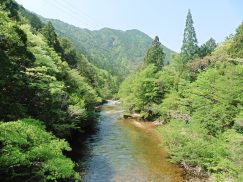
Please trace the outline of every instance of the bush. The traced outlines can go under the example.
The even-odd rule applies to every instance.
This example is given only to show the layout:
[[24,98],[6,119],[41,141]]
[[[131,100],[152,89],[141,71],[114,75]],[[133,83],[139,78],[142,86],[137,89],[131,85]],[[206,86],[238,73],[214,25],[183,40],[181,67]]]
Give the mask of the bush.
[[217,179],[230,177],[239,178],[243,171],[242,165],[240,163],[243,159],[243,150],[241,142],[243,136],[233,130],[229,130],[225,132],[220,134],[215,137],[207,135],[207,130],[197,123],[191,123],[187,124],[179,120],[174,120],[166,125],[158,128],[159,133],[162,135],[164,143],[167,147],[170,153],[170,157],[171,161],[178,163],[183,163],[188,165],[194,168],[197,167],[200,172],[205,173],[211,173],[215,175]]
[[62,153],[65,149],[67,151],[71,150],[68,143],[64,140],[58,139],[53,135],[46,132],[44,126],[40,121],[32,119],[24,119],[13,122],[0,123],[0,154],[1,152],[0,161],[0,168],[1,178],[6,181],[11,180],[11,181],[18,180],[26,180],[37,181],[41,179],[48,180],[71,179],[79,179],[78,174],[73,170],[74,164],[71,160],[65,157]]

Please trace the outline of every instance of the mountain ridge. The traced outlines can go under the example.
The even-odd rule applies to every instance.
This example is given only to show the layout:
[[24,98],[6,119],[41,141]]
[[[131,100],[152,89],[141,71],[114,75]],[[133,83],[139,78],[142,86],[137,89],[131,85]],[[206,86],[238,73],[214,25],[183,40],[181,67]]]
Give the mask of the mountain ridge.
[[[135,70],[142,64],[144,56],[149,47],[150,47],[153,40],[150,36],[143,32],[137,29],[124,30],[120,30],[114,29],[107,27],[102,28],[98,30],[90,30],[86,28],[81,28],[62,21],[57,19],[49,19],[40,17],[43,22],[51,22],[55,28],[57,33],[67,38],[72,41],[76,48],[81,52],[87,56],[91,63],[102,69],[104,69],[110,72],[114,75],[124,78],[126,75]],[[166,55],[165,62],[169,62],[171,55],[175,52],[163,45],[162,46]]]

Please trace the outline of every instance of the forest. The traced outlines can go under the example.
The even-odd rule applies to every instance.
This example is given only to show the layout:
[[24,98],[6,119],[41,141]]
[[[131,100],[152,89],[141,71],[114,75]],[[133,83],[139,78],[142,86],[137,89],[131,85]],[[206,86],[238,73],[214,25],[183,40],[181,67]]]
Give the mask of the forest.
[[0,174],[0,181],[81,181],[82,175],[76,170],[77,164],[65,154],[72,150],[70,141],[75,140],[76,135],[88,134],[90,130],[96,126],[99,115],[96,110],[106,99],[119,98],[129,114],[134,113],[139,114],[144,121],[160,123],[156,130],[162,138],[161,146],[165,147],[168,153],[168,160],[185,168],[191,168],[208,177],[213,181],[243,181],[243,63],[243,22],[239,25],[234,35],[228,37],[223,43],[217,44],[212,37],[199,47],[193,23],[192,13],[188,10],[182,45],[180,53],[176,53],[163,45],[157,35],[153,40],[145,34],[136,30],[122,32],[111,29],[103,29],[99,31],[90,31],[72,26],[56,20],[47,19],[29,11],[12,0],[1,0],[0,5]]
[[77,132],[81,133],[84,132],[94,125],[97,116],[94,110],[97,105],[101,103],[103,99],[111,96],[117,89],[117,80],[109,73],[89,63],[86,57],[77,51],[69,40],[57,35],[51,23],[43,24],[37,16],[27,11],[11,0],[1,1],[0,12],[0,49],[1,64],[0,71],[0,116],[1,120],[0,129],[0,143],[1,149],[0,166],[0,173],[2,178],[7,181],[13,181],[17,179],[23,181],[28,180],[37,181],[41,179],[49,180],[64,179],[78,179],[79,175],[74,170],[74,163],[68,158],[63,155],[63,150],[68,151],[71,149],[67,141]]
[[[100,30],[96,31],[90,31],[86,29],[82,29],[68,24],[58,20],[51,19],[47,19],[40,17],[43,22],[47,22],[50,21],[53,25],[58,34],[67,38],[71,40],[77,49],[79,51],[86,55],[91,63],[102,69],[106,70],[113,75],[117,77],[119,82],[122,82],[126,76],[135,71],[143,61],[144,56],[152,41],[152,38],[142,32],[138,30],[134,30],[122,31],[108,28],[104,28]],[[166,53],[165,62],[168,62],[174,52],[168,48],[166,46],[162,45],[164,52]]]
[[164,53],[157,36],[144,57],[144,62],[139,71],[127,78],[122,84],[119,91],[119,95],[129,108],[129,112],[136,112],[141,114],[143,118],[163,124],[157,128],[163,139],[163,143],[167,148],[170,154],[170,160],[176,163],[182,164],[186,167],[193,167],[198,171],[214,176],[216,181],[223,181],[227,179],[235,179],[235,181],[243,181],[243,168],[242,164],[243,158],[243,149],[242,145],[243,133],[242,127],[243,121],[243,55],[243,23],[238,27],[234,36],[229,38],[219,45],[211,38],[205,43],[199,47],[197,43],[196,33],[193,26],[192,14],[189,11],[187,16],[183,42],[180,54],[175,54],[168,65],[164,65]]

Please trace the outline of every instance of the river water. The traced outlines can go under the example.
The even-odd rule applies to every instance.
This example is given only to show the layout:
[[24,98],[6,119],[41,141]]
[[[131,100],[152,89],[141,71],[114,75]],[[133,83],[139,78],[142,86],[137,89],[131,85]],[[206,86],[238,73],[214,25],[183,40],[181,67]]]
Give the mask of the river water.
[[85,140],[85,141],[78,150],[82,157],[77,162],[82,173],[83,179],[84,182],[156,182],[176,182],[183,181],[182,175],[182,170],[175,165],[172,164],[166,160],[166,153],[159,145],[160,143],[159,138],[153,128],[149,127],[146,129],[138,127],[128,120],[121,119],[123,112],[122,107],[114,101],[109,101],[108,103],[102,106],[102,109],[96,132]]

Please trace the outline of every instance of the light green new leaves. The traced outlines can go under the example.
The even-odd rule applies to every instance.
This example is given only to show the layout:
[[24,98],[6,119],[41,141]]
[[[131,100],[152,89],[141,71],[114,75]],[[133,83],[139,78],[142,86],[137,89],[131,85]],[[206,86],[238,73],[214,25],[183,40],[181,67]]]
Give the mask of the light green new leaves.
[[2,144],[0,160],[0,166],[5,169],[21,167],[21,166],[25,169],[31,168],[36,170],[36,175],[43,179],[52,180],[63,179],[73,177],[77,175],[73,169],[74,165],[72,161],[64,156],[61,152],[65,150],[69,151],[71,149],[66,141],[58,139],[51,134],[46,132],[41,122],[33,119],[24,119],[13,122],[4,123],[0,123],[0,141]]

